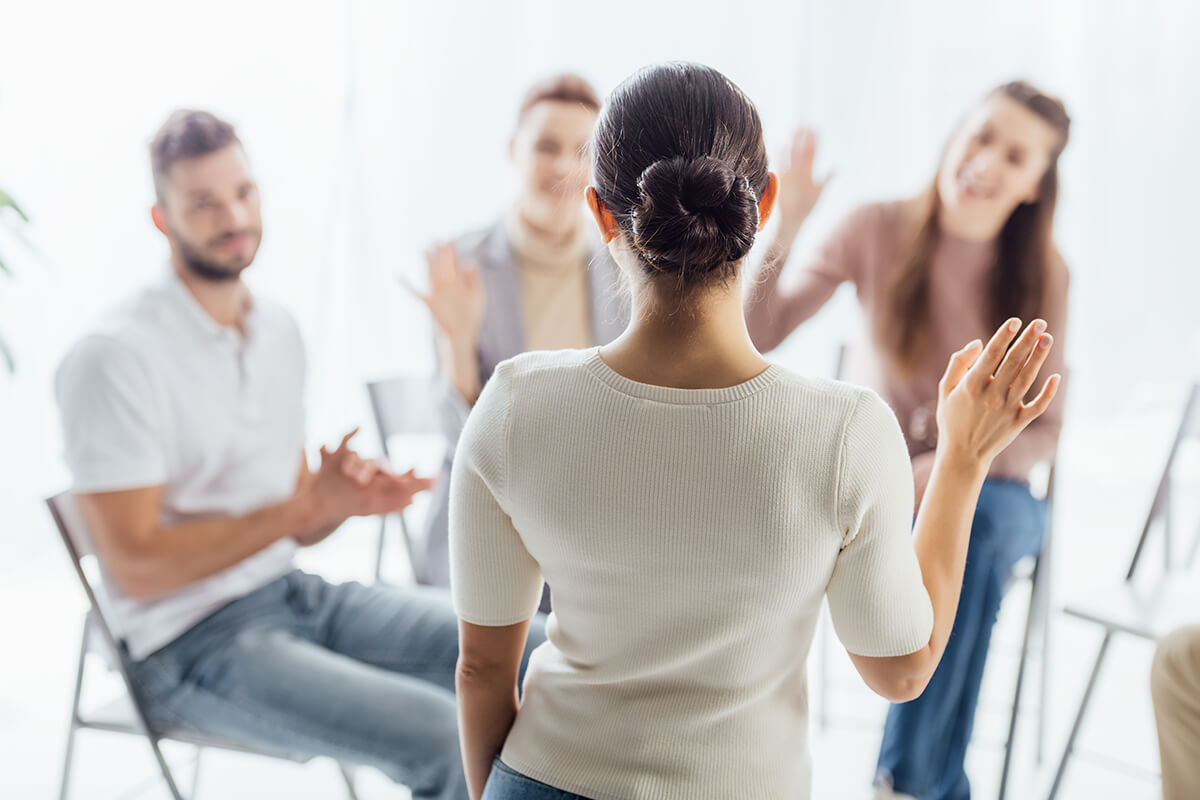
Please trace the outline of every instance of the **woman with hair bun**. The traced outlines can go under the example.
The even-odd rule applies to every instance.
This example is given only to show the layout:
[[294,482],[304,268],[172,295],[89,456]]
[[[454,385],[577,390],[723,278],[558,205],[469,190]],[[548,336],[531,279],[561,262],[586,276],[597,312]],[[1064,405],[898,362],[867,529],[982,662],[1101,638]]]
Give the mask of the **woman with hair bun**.
[[[741,265],[774,206],[779,181],[767,170],[760,120],[752,102],[723,74],[702,65],[674,63],[642,69],[617,88],[602,110],[593,138],[593,181],[587,196],[596,223],[631,287],[633,318],[623,334],[604,348],[521,355],[501,364],[484,389],[460,439],[452,477],[450,518],[452,591],[461,626],[457,683],[463,756],[472,799],[808,798],[811,784],[804,665],[822,600],[827,596],[839,636],[869,687],[892,701],[920,694],[946,646],[961,582],[972,510],[992,458],[1052,401],[1059,378],[1049,378],[1033,401],[1022,402],[1051,346],[1043,324],[1008,320],[988,343],[968,342],[948,362],[937,414],[939,450],[915,535],[911,534],[912,476],[900,428],[888,407],[872,391],[789,372],[762,359],[750,340],[741,306]],[[543,578],[554,588],[554,608],[518,699],[517,670],[527,625],[537,606]]]

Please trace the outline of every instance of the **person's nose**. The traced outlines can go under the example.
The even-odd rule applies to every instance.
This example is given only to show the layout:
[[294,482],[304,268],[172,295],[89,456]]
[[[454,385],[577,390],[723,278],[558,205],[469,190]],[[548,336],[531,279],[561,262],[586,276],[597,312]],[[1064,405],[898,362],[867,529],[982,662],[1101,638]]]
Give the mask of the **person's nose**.
[[990,178],[994,177],[998,159],[997,154],[993,148],[983,148],[972,157],[969,166],[971,172],[978,177],[986,178]]
[[232,229],[236,231],[239,231],[246,227],[251,217],[250,210],[247,204],[239,201],[232,204],[228,207],[228,220]]

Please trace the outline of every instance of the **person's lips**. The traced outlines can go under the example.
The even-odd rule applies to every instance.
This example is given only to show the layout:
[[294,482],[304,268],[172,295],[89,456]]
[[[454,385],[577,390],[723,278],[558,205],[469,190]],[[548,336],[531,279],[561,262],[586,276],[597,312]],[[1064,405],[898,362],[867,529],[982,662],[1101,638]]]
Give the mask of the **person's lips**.
[[231,251],[241,251],[247,248],[253,240],[253,233],[245,231],[234,234],[228,234],[220,237],[216,240],[215,245],[222,250]]
[[959,192],[965,197],[976,199],[989,199],[994,193],[995,188],[981,181],[969,171],[962,171],[956,177],[956,182]]

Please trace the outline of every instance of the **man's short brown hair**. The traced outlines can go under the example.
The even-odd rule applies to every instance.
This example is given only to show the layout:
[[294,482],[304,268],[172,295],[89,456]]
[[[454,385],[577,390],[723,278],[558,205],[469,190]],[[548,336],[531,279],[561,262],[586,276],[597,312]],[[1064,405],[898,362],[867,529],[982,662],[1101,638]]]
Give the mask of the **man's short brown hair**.
[[234,128],[231,124],[206,111],[198,110],[177,110],[170,115],[155,135],[150,145],[151,164],[157,202],[163,204],[165,180],[169,168],[178,160],[206,155],[233,144],[241,144]]

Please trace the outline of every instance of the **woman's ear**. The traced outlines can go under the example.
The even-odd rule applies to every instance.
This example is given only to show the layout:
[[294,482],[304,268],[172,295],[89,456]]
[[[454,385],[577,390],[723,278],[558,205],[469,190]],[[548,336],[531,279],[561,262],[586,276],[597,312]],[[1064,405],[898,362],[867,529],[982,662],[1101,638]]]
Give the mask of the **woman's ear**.
[[759,221],[757,230],[760,232],[764,229],[774,210],[778,194],[779,184],[779,179],[775,173],[769,171],[767,185],[758,203]]
[[619,228],[614,216],[599,198],[593,186],[588,186],[585,193],[587,204],[600,231],[605,245],[610,242],[619,234]]

